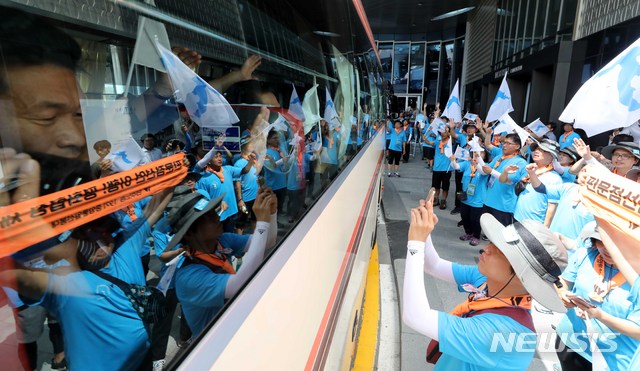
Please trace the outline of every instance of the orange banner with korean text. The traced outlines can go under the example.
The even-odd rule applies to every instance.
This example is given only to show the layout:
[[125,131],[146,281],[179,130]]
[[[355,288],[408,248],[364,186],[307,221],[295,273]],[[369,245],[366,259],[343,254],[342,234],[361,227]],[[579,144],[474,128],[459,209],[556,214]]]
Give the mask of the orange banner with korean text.
[[121,209],[132,203],[153,195],[168,187],[178,185],[189,170],[184,164],[184,154],[179,153],[132,169],[43,196],[0,208],[0,257],[7,256],[23,249]]
[[579,179],[581,200],[588,209],[598,219],[607,223],[600,223],[602,228],[614,228],[624,236],[625,240],[617,243],[622,244],[626,243],[630,246],[640,246],[640,184],[621,176],[612,173],[605,168],[597,166],[590,165],[584,168]]

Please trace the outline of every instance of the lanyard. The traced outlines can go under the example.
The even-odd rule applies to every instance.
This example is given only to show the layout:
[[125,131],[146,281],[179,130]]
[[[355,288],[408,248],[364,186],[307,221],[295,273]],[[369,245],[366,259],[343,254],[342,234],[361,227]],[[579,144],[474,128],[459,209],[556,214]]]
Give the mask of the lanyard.
[[594,261],[594,269],[600,279],[594,283],[594,291],[588,294],[589,298],[601,304],[610,291],[620,286],[626,282],[626,280],[620,271],[608,280],[606,280],[605,264],[604,259],[599,253]]

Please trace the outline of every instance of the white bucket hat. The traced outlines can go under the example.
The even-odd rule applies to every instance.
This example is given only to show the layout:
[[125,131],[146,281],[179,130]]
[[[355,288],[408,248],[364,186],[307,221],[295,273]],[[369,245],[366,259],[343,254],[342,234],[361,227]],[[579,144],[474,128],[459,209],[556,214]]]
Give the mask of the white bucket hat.
[[541,223],[528,220],[517,222],[506,227],[489,214],[482,214],[480,221],[483,231],[488,238],[507,258],[516,274],[529,294],[542,305],[551,310],[562,313],[567,312],[554,287],[560,285],[559,276],[566,267],[568,259],[565,247],[558,237]]

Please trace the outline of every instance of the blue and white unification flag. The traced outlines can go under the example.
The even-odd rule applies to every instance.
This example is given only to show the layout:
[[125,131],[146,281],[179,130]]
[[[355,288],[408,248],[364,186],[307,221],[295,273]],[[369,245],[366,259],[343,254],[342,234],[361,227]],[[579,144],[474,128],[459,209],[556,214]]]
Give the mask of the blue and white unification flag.
[[307,134],[322,118],[320,115],[320,105],[317,90],[318,86],[319,85],[315,84],[305,93],[304,100],[301,107],[303,112],[304,112],[303,117],[304,133]]
[[127,171],[132,169],[142,162],[145,156],[142,150],[135,140],[130,137],[130,139],[114,144],[110,153],[104,158],[112,161],[112,168],[117,172]]
[[305,116],[303,110],[302,102],[299,97],[296,90],[295,85],[292,84],[292,92],[290,97],[289,106],[288,110],[292,115],[301,121],[305,121]]
[[486,120],[487,122],[491,122],[500,119],[505,113],[509,113],[514,110],[512,105],[510,92],[506,78],[507,78],[507,74],[505,74],[499,89],[489,109]]
[[456,123],[462,122],[462,118],[461,111],[462,108],[459,99],[459,80],[457,80],[455,85],[452,91],[448,101],[442,113],[442,116],[445,116],[451,120]]
[[326,102],[324,114],[323,118],[328,124],[330,129],[332,130],[341,125],[341,123],[333,101],[330,92],[327,86],[325,90],[326,94]]
[[530,136],[530,135],[511,118],[507,112],[499,119],[499,126],[509,129],[505,131],[510,133],[515,132],[519,137],[521,142],[521,146],[524,146],[526,141]]
[[560,121],[574,123],[574,127],[583,129],[587,135],[592,136],[613,129],[630,125],[640,119],[640,39],[638,39],[597,73],[582,85],[559,117]]
[[537,118],[537,119],[528,125],[527,124],[527,128],[533,132],[536,136],[541,137],[543,136],[550,131],[545,124],[541,122],[539,118]]
[[221,94],[212,87],[203,79],[194,72],[169,50],[158,43],[155,44],[160,52],[161,57],[175,91],[176,101],[185,105],[191,119],[202,127],[226,127],[238,122],[239,120],[234,111],[222,94]]

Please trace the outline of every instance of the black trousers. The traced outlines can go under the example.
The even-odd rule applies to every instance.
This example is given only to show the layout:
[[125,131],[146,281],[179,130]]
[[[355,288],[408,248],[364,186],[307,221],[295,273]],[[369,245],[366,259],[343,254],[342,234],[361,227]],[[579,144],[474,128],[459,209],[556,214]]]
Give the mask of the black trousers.
[[486,205],[484,205],[483,208],[483,213],[488,213],[494,216],[499,222],[505,226],[511,225],[515,222],[514,218],[513,213],[505,212],[498,210],[497,210]]
[[438,190],[442,189],[444,192],[448,192],[450,187],[450,183],[451,171],[434,171],[432,178],[432,187]]
[[476,238],[480,239],[481,231],[480,218],[483,212],[483,207],[473,207],[461,202],[460,207],[461,213],[461,217],[465,233],[471,235]]
[[[455,171],[455,187],[456,194],[460,192],[463,192],[462,180],[463,176],[463,172],[457,171]],[[455,207],[460,207],[462,203],[461,202],[456,196],[455,200],[455,204],[454,202]]]
[[[151,344],[150,349],[151,359],[154,361],[164,359],[166,354],[168,339],[171,331],[172,323],[177,306],[178,301],[175,289],[168,289],[166,295],[167,316],[161,321],[152,326],[151,335]],[[186,321],[184,314],[182,313],[180,325],[180,339],[177,341],[187,341],[191,336],[191,332]]]
[[402,157],[403,162],[406,163],[409,161],[410,152],[411,148],[411,142],[406,142],[402,145],[404,145],[404,154]]

